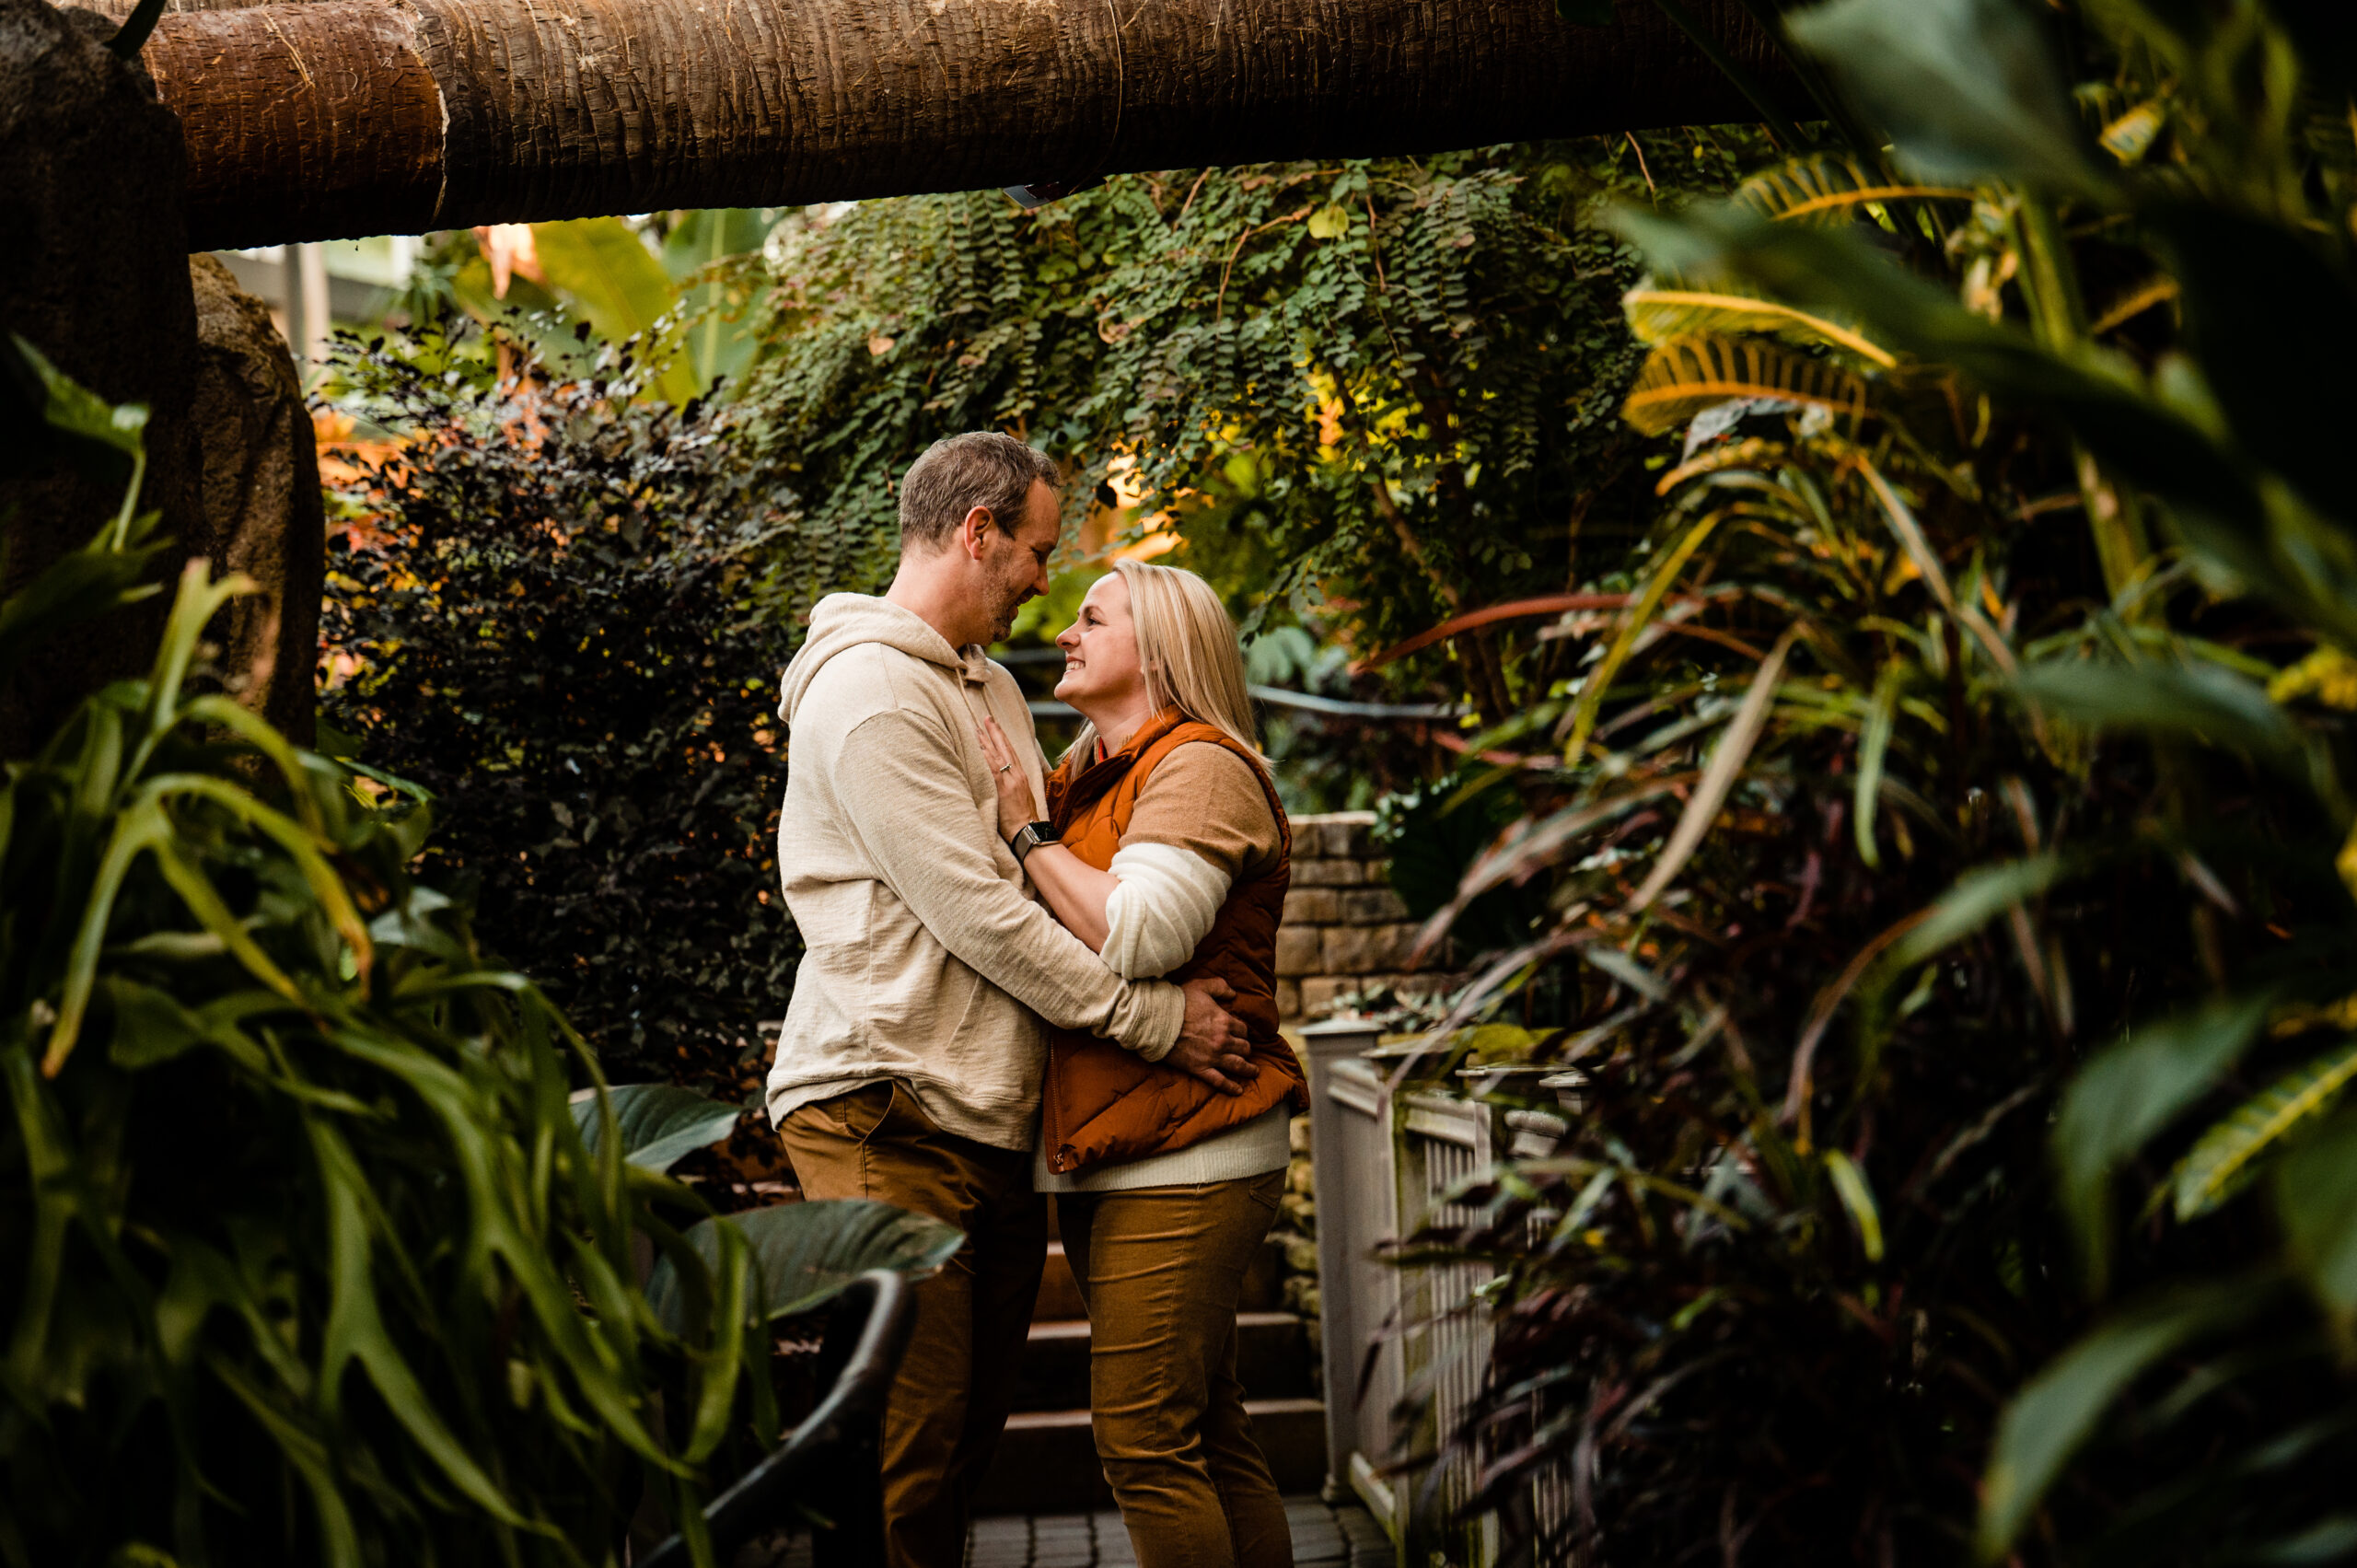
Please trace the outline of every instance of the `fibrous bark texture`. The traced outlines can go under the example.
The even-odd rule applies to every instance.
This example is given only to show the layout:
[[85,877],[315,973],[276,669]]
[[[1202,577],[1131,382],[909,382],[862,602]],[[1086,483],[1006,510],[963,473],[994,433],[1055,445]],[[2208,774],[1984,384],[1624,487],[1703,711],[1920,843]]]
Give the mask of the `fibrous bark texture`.
[[[190,134],[192,243],[214,248],[693,206],[767,205],[1059,180],[1147,168],[1435,150],[1542,136],[1754,117],[1715,68],[1645,0],[1622,0],[1618,26],[1586,29],[1562,23],[1547,0],[315,0],[311,3],[177,9],[157,29],[145,59]],[[1689,7],[1754,69],[1779,80],[1767,42],[1736,0],[1689,0]]]
[[192,419],[203,457],[202,493],[207,525],[206,552],[219,570],[243,573],[254,581],[255,592],[232,601],[213,629],[219,646],[216,665],[235,696],[302,746],[313,740],[318,625],[324,571],[324,520],[315,438],[292,356],[263,303],[241,291],[225,265],[209,253],[190,257],[199,349]]
[[[68,375],[111,401],[146,404],[149,462],[143,497],[183,546],[200,548],[205,530],[190,416],[196,340],[181,197],[183,152],[179,122],[158,102],[145,73],[99,46],[115,24],[87,12],[62,12],[39,0],[0,0],[0,328],[20,333]],[[158,597],[34,652],[0,691],[0,757],[20,757],[53,728],[79,698],[103,682],[146,670],[168,603]],[[86,544],[120,505],[121,490],[64,470],[0,485],[0,524],[6,531],[0,595],[13,592],[64,552]]]

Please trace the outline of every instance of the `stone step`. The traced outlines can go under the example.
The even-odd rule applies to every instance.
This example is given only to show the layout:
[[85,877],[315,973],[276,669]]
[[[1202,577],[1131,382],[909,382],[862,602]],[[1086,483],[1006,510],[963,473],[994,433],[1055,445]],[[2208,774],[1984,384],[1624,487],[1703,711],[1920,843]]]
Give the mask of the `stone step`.
[[[1308,1341],[1304,1320],[1291,1312],[1238,1312],[1237,1373],[1249,1399],[1299,1398],[1314,1392]],[[1085,1319],[1033,1323],[1024,1353],[1015,1408],[1019,1411],[1049,1411],[1085,1408],[1090,1403],[1089,1365],[1090,1326]]]
[[[973,1504],[977,1516],[1076,1511],[1111,1507],[1112,1504],[1097,1456],[1086,1410],[1019,1411],[1009,1419]],[[1249,1400],[1246,1406],[1259,1445],[1268,1460],[1279,1491],[1289,1493],[1315,1493],[1325,1481],[1326,1447],[1323,1404],[1313,1398]]]
[[[1081,1318],[1086,1314],[1062,1241],[1051,1242],[1034,1315],[1036,1324]],[[1272,1311],[1281,1308],[1283,1260],[1283,1245],[1271,1237],[1256,1252],[1244,1278],[1239,1308],[1249,1311]]]

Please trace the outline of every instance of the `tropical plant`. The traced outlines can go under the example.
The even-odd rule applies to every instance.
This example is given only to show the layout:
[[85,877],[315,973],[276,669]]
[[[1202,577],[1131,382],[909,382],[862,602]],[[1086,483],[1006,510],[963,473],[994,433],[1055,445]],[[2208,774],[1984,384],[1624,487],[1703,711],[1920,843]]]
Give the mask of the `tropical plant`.
[[[0,1129],[0,1295],[8,1325],[0,1423],[0,1559],[11,1563],[610,1562],[641,1493],[682,1523],[693,1560],[710,1562],[698,1508],[710,1484],[776,1442],[768,1318],[808,1305],[853,1267],[937,1265],[947,1227],[869,1206],[802,1205],[747,1225],[718,1218],[659,1167],[734,1112],[604,1088],[594,1056],[529,981],[482,962],[459,905],[410,878],[428,813],[379,782],[297,749],[244,708],[197,689],[205,622],[243,585],[193,563],[181,579],[150,677],[99,691],[0,788],[0,1075],[12,1113]],[[9,445],[131,469],[123,510],[0,605],[0,668],[149,587],[157,517],[137,512],[138,411],[109,411],[17,344],[8,368],[41,378],[44,438]],[[661,1300],[640,1288],[639,1248],[662,1260]]]
[[749,326],[756,287],[758,254],[778,217],[777,208],[687,210],[637,221],[603,217],[444,232],[416,261],[399,305],[400,316],[419,334],[443,328],[453,311],[461,311],[484,331],[453,345],[462,359],[493,362],[499,345],[521,351],[542,375],[563,378],[592,377],[614,385],[628,381],[633,395],[682,407],[700,396],[727,395],[755,350]]
[[447,336],[383,342],[344,362],[351,405],[402,439],[357,470],[340,494],[344,520],[330,552],[321,716],[326,747],[426,792],[440,824],[421,865],[471,904],[484,943],[546,987],[615,1075],[688,1081],[743,1104],[764,1049],[753,1026],[783,1012],[799,950],[777,899],[772,842],[784,777],[772,687],[795,635],[765,601],[765,553],[800,531],[790,500],[758,489],[738,455],[743,443],[714,410],[633,403],[600,377],[553,385],[446,376],[454,356]]
[[1654,348],[1629,416],[1689,431],[1643,586],[1624,608],[1566,618],[1594,662],[1515,729],[1552,738],[1542,798],[1472,868],[1457,905],[1506,882],[1543,880],[1555,912],[1484,977],[1493,994],[1573,954],[1582,1008],[1547,1049],[1586,1074],[1586,1116],[1556,1157],[1499,1171],[1481,1224],[1424,1241],[1501,1264],[1491,1386],[1456,1443],[1527,1551],[1666,1562],[1686,1555],[2166,1562],[2339,1560],[2356,1543],[2340,1480],[2357,1446],[2346,1354],[2357,1312],[2357,1139],[2342,1100],[2356,871],[2346,786],[2354,520],[2331,481],[2321,366],[2357,329],[2350,261],[2351,38],[2339,14],[2298,3],[2067,6],[2063,32],[2001,0],[1840,0],[1785,22],[1843,137],[1758,177],[1726,204],[1623,220],[1656,270],[1629,308]]

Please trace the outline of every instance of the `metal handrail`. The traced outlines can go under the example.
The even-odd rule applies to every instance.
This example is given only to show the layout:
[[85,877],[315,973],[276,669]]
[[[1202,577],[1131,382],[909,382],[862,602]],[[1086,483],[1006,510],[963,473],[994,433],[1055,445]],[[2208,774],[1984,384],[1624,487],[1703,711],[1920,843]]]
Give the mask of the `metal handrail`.
[[[914,1324],[913,1287],[902,1272],[878,1269],[857,1277],[842,1295],[819,1353],[819,1376],[834,1375],[826,1396],[784,1443],[703,1509],[714,1559],[725,1563],[746,1540],[778,1523],[786,1505],[796,1497],[827,1499],[836,1524],[814,1536],[814,1557],[819,1564],[870,1564],[885,1561],[879,1434],[887,1398]],[[683,1537],[674,1534],[656,1548],[637,1568],[683,1568],[690,1559]]]

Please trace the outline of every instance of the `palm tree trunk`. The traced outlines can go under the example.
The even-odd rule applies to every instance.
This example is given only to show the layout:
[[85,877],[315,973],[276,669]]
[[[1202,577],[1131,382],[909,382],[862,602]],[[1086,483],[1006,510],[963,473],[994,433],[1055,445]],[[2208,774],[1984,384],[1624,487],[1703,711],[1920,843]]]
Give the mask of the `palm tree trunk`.
[[[1436,150],[1585,132],[1757,118],[1714,67],[1645,0],[1624,0],[1616,28],[1577,29],[1559,21],[1550,0],[328,0],[238,7],[177,0],[146,47],[145,62],[188,132],[191,244],[218,248],[691,206],[772,205],[1097,177],[1124,170]],[[1786,79],[1738,0],[1709,0],[1693,7],[1745,63],[1774,81]]]

